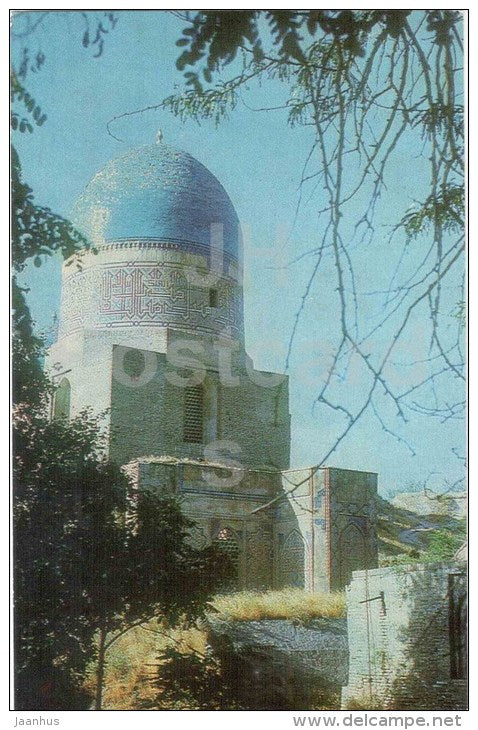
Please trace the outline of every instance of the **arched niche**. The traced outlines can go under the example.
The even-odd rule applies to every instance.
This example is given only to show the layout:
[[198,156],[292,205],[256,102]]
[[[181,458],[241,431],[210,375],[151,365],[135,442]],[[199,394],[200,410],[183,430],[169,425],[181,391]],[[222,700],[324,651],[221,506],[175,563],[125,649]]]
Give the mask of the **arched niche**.
[[229,527],[225,526],[218,529],[215,536],[214,542],[219,548],[228,558],[232,566],[232,575],[230,581],[227,583],[232,587],[237,587],[239,580],[239,572],[240,546],[238,538],[234,530]]
[[305,587],[306,544],[302,535],[296,528],[288,534],[283,543],[279,552],[278,577],[279,585],[284,586],[291,586],[301,588]]
[[70,416],[71,396],[71,385],[68,379],[65,376],[60,382],[55,392],[54,398],[53,413],[54,419],[58,419],[69,420]]
[[362,569],[368,565],[367,556],[367,545],[365,536],[359,526],[353,523],[349,523],[340,533],[339,540],[339,552],[338,571],[339,587],[342,588],[350,582],[353,571]]

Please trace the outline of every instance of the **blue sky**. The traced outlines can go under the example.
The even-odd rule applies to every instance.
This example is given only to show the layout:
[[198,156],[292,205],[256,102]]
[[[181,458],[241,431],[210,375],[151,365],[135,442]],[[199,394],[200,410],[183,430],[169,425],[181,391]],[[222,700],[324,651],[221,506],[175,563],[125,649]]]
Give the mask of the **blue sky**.
[[[50,13],[28,42],[33,52],[39,44],[47,57],[42,71],[29,75],[28,88],[48,115],[47,122],[32,135],[15,135],[26,181],[33,189],[37,201],[68,217],[74,201],[90,178],[106,161],[136,146],[153,142],[160,126],[166,143],[191,153],[217,176],[228,192],[246,231],[245,268],[246,345],[258,368],[282,370],[291,329],[314,261],[312,254],[292,264],[292,260],[314,247],[325,225],[316,213],[321,206],[321,189],[308,189],[294,225],[301,173],[313,139],[309,128],[287,126],[284,111],[258,113],[242,105],[217,128],[210,122],[183,124],[165,111],[149,112],[120,120],[111,127],[122,143],[109,136],[105,125],[113,116],[154,104],[182,87],[182,75],[174,68],[178,50],[174,45],[184,23],[166,12],[121,12],[116,28],[107,36],[103,55],[97,59],[81,45],[83,22],[80,13]],[[401,491],[430,477],[431,483],[458,479],[460,463],[450,449],[464,450],[463,421],[452,420],[442,424],[423,415],[411,414],[407,425],[400,424],[393,409],[383,400],[380,408],[387,425],[411,445],[417,454],[386,432],[371,412],[366,414],[327,462],[332,465],[378,472],[381,491]],[[339,306],[332,282],[331,263],[326,261],[312,288],[298,328],[291,360],[292,466],[309,465],[319,462],[335,439],[340,425],[338,415],[313,407],[314,397],[325,375],[327,360],[334,346],[334,333]],[[414,140],[405,138],[391,162],[386,198],[378,217],[377,233],[373,242],[352,242],[358,275],[360,313],[371,323],[383,304],[379,295],[372,293],[385,288],[395,265],[398,250],[388,249],[386,226],[394,222],[423,191],[425,177],[417,158],[419,149]],[[28,269],[23,280],[30,286],[29,303],[39,331],[47,330],[59,306],[61,261],[49,260],[38,269]],[[261,88],[252,86],[247,96],[248,107],[281,104],[285,94],[279,83],[271,82]],[[409,336],[396,357],[404,362],[421,359],[424,323],[417,314]],[[364,384],[350,372],[350,382],[345,382],[347,404],[353,407],[359,403]],[[353,237],[353,225],[366,201],[363,195],[356,200],[344,229]],[[421,251],[411,249],[404,264],[414,268]],[[25,40],[13,37],[13,58],[19,55]],[[391,332],[385,329],[375,342],[383,346]],[[406,366],[393,375],[407,381]],[[21,31],[24,20],[18,17],[13,31]],[[450,292],[448,306],[452,311],[454,292]]]

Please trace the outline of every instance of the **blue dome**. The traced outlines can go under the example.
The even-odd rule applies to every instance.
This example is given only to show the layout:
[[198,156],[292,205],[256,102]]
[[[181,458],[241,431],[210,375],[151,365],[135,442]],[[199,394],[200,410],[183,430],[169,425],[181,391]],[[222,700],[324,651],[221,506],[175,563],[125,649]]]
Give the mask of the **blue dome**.
[[[132,150],[122,157],[112,160],[93,177],[74,206],[72,219],[76,227],[95,245],[112,242],[142,241],[174,244],[177,248],[209,253],[211,249],[223,249],[226,257],[239,258],[239,224],[236,212],[224,188],[209,170],[189,154],[159,143]],[[222,224],[223,244],[218,237],[219,227],[213,224]],[[211,225],[213,231],[211,244]]]

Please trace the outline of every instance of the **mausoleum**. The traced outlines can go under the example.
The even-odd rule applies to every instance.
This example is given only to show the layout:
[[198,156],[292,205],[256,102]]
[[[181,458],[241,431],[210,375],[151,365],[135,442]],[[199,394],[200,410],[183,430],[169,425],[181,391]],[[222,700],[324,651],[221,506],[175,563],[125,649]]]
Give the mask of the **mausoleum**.
[[352,570],[376,567],[377,547],[374,506],[377,487],[377,474],[317,466],[290,470],[290,428],[288,376],[261,370],[247,354],[244,330],[241,233],[238,218],[228,194],[212,173],[192,156],[159,142],[139,148],[111,161],[91,179],[75,206],[72,220],[92,245],[64,262],[58,337],[48,352],[47,367],[56,385],[51,417],[71,418],[88,407],[101,417],[111,458],[126,467],[138,489],[149,487],[179,495],[185,512],[197,523],[190,536],[201,546],[217,539],[234,561],[239,587],[303,586],[310,590],[332,590],[348,584]]

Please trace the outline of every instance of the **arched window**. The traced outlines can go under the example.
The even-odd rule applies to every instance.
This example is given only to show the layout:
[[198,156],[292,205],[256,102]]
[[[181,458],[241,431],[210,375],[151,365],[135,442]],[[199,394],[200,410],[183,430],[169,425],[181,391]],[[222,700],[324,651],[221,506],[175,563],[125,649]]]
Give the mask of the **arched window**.
[[184,405],[184,441],[187,443],[203,443],[204,400],[204,396],[203,387],[200,383],[199,385],[189,386],[185,388]]
[[215,542],[220,549],[228,558],[232,567],[232,575],[228,585],[235,586],[237,585],[239,573],[239,544],[235,534],[229,527],[224,527],[218,530]]
[[69,420],[70,416],[71,386],[69,381],[67,378],[63,378],[60,382],[56,390],[54,397],[53,417],[56,419],[60,419]]

